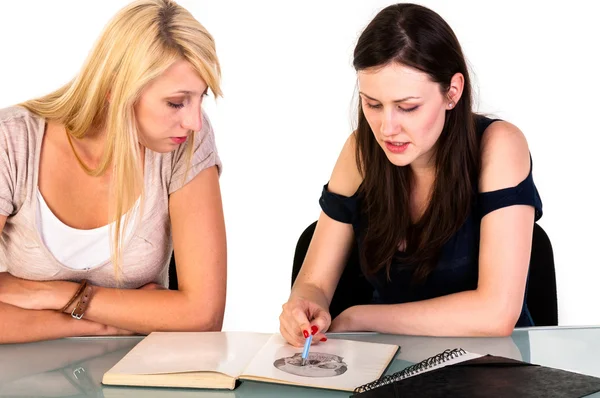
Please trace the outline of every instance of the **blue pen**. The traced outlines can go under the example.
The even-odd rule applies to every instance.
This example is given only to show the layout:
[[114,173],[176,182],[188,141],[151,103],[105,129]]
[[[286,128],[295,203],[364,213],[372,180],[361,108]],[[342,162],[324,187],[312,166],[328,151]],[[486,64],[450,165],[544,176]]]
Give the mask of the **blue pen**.
[[306,337],[304,348],[302,354],[302,366],[305,366],[306,362],[306,360],[308,357],[309,349],[311,345],[313,337],[312,333],[307,339]]

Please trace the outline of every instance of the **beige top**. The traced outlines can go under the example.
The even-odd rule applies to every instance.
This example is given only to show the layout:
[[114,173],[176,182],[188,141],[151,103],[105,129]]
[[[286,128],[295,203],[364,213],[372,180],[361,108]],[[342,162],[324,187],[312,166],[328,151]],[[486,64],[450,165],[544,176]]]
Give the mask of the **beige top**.
[[[118,287],[111,259],[84,270],[78,270],[67,267],[56,260],[44,244],[36,225],[38,173],[42,140],[45,129],[45,120],[21,107],[0,108],[0,213],[8,217],[0,238],[0,272],[8,272],[17,277],[30,280],[65,280],[78,281],[85,278],[95,285],[107,287]],[[187,183],[203,169],[216,165],[221,171],[221,164],[216,147],[213,130],[207,117],[203,112],[203,129],[195,134],[192,160],[185,183],[183,179],[186,167],[185,147],[189,145],[189,141],[181,145],[174,152],[160,153],[145,149],[143,215],[135,221],[132,235],[124,242],[121,279],[118,286],[124,288],[136,288],[150,282],[168,286],[168,267],[172,250],[170,219],[168,209],[169,195]]]

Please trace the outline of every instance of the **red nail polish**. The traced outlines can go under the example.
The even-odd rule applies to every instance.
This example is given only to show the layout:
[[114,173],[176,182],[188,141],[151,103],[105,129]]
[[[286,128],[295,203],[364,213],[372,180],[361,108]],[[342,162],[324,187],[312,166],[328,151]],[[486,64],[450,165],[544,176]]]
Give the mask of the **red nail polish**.
[[307,330],[304,330],[303,332],[304,338],[308,338],[309,334]]
[[324,342],[328,340],[326,339],[328,338],[324,337],[319,341]]
[[318,327],[314,325],[312,326],[311,327],[312,335],[315,335],[318,331]]

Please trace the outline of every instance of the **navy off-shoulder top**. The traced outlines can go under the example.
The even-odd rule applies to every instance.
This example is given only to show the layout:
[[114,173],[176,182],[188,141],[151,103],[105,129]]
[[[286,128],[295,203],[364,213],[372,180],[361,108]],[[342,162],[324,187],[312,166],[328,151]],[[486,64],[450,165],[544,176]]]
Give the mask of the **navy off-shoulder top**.
[[[514,205],[529,205],[534,207],[536,222],[542,215],[542,203],[533,180],[531,167],[528,176],[517,186],[490,192],[478,193],[470,214],[462,226],[442,248],[436,267],[423,284],[411,284],[413,268],[402,265],[402,253],[395,257],[391,268],[389,281],[385,269],[366,278],[374,286],[373,304],[388,304],[418,301],[446,295],[458,292],[476,289],[478,280],[478,261],[481,219],[488,213],[501,208]],[[360,212],[361,199],[358,193],[348,197],[329,192],[325,184],[319,203],[323,211],[331,218],[344,223],[352,224],[359,250],[361,250],[361,234],[364,229],[364,221]],[[516,326],[534,326],[524,298],[522,311]],[[477,116],[477,133],[483,135],[485,130],[494,120],[481,116]]]

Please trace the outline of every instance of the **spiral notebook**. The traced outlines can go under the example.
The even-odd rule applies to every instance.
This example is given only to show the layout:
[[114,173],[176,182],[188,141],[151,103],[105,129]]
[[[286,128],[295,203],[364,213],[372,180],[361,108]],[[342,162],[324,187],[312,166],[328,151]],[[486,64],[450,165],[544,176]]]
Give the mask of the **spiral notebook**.
[[412,376],[444,367],[450,365],[477,358],[482,357],[482,355],[468,352],[459,348],[457,349],[448,349],[441,353],[406,368],[401,371],[383,377],[370,383],[361,386],[355,389],[354,393],[360,393],[370,391],[383,386],[391,384]]
[[581,397],[600,391],[600,378],[585,375],[568,371],[551,368],[497,356],[474,354],[459,348],[445,351],[400,371],[356,388],[352,397],[361,398],[388,398],[418,396],[422,398],[453,397],[533,397],[558,398]]

